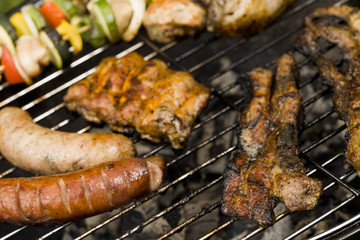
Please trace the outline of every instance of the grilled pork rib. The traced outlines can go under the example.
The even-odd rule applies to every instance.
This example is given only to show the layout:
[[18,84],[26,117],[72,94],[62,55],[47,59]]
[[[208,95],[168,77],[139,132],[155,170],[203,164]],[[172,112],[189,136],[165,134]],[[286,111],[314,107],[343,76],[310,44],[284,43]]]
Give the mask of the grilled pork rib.
[[[240,140],[243,151],[234,159],[228,162],[225,171],[225,175],[222,210],[225,214],[244,219],[249,218],[256,219],[261,224],[266,226],[266,222],[272,222],[274,217],[272,212],[275,202],[271,198],[266,199],[265,195],[269,195],[265,186],[263,190],[258,192],[259,200],[248,199],[248,195],[251,190],[250,185],[252,185],[252,178],[248,184],[248,174],[247,170],[250,166],[251,162],[255,161],[257,157],[261,155],[263,151],[267,130],[269,106],[271,92],[272,76],[271,71],[265,69],[257,68],[250,73],[250,77],[253,90],[253,97],[246,110],[242,113],[240,126],[241,130]],[[250,201],[259,202],[258,206],[262,208],[251,210]],[[269,209],[264,211],[265,208]]]
[[145,61],[141,55],[134,52],[120,58],[110,57],[103,59],[93,74],[70,87],[64,98],[67,108],[83,115],[86,120],[97,123],[107,122],[113,130],[121,132],[131,132],[134,128],[144,138],[157,142],[167,138],[174,148],[184,148],[194,122],[206,105],[211,91],[203,85],[196,82],[190,74],[169,69],[163,61],[157,59]]
[[291,212],[309,210],[316,207],[323,188],[319,181],[308,177],[298,155],[298,121],[301,99],[296,87],[295,72],[295,60],[289,55],[285,54],[278,61],[275,90],[270,99],[272,78],[271,72],[265,69],[256,69],[251,72],[250,77],[253,89],[253,97],[247,108],[242,114],[240,128],[241,128],[240,139],[241,150],[238,156],[229,162],[225,170],[225,181],[222,210],[225,214],[244,219],[252,219],[262,226],[271,226],[274,222],[275,216],[273,211],[277,198],[280,198]]
[[[342,6],[317,9],[306,18],[306,28],[298,41],[298,45],[307,49],[314,58],[326,83],[332,87],[332,98],[334,105],[340,116],[346,124],[348,132],[348,145],[345,155],[347,160],[357,171],[358,175],[360,175],[360,95],[360,57],[359,36],[360,10],[346,5]],[[336,45],[342,50],[344,59],[348,64],[348,70],[344,73],[340,72],[334,62],[325,58],[319,54],[320,50],[320,46],[318,40],[322,38]],[[330,17],[340,18],[347,25],[325,23]],[[315,19],[320,20],[324,20],[319,24],[315,23]]]

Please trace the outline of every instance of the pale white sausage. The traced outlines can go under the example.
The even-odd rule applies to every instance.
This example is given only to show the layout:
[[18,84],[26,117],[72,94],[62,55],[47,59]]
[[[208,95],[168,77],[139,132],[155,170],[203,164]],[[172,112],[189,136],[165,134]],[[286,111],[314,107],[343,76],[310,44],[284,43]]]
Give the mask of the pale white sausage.
[[135,147],[130,139],[123,135],[115,133],[87,133],[79,134],[52,130],[34,123],[30,115],[21,109],[16,107],[7,107],[0,110],[0,150],[4,157],[15,166],[30,172],[43,175],[68,172],[95,166],[105,162],[114,161],[125,158],[135,157],[136,153]]

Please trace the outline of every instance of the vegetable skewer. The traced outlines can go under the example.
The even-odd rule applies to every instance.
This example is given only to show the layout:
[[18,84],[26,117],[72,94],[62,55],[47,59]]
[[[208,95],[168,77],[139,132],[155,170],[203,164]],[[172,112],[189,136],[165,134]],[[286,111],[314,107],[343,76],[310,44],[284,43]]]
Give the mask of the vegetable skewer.
[[[84,11],[77,8],[72,0],[45,0],[38,8],[33,4],[27,4],[20,9],[20,11],[15,13],[8,19],[4,16],[0,15],[0,47],[6,46],[12,57],[15,67],[20,68],[16,70],[22,77],[23,81],[18,78],[7,80],[13,74],[6,74],[5,78],[10,85],[23,83],[32,84],[31,78],[42,72],[36,71],[32,74],[26,74],[18,60],[16,46],[18,42],[18,38],[25,35],[30,35],[40,40],[41,44],[46,48],[51,62],[56,68],[61,69],[71,62],[72,55],[79,54],[83,48],[83,41],[85,41],[94,47],[98,47],[102,45],[107,41],[111,43],[115,43],[121,40],[126,41],[131,41],[135,37],[141,26],[144,13],[146,7],[145,0],[97,0],[88,14],[84,15]],[[41,69],[48,64],[42,64],[39,69]],[[0,51],[0,59],[3,55]]]

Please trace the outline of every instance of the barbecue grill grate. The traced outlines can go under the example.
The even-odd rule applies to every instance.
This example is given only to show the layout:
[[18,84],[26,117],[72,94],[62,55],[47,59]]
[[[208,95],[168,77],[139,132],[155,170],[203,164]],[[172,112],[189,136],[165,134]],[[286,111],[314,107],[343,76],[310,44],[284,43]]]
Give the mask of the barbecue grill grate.
[[[4,81],[0,82],[0,107],[16,105],[30,112],[36,122],[44,126],[59,130],[83,133],[89,131],[108,131],[108,127],[91,125],[75,114],[68,112],[64,107],[62,98],[68,87],[91,74],[101,59],[107,56],[114,55],[120,57],[132,51],[138,51],[147,60],[155,57],[164,60],[171,68],[188,71],[199,81],[212,89],[212,94],[208,105],[194,126],[188,146],[183,150],[175,150],[167,143],[156,144],[140,139],[137,134],[129,135],[133,140],[139,155],[144,157],[156,154],[164,155],[167,160],[168,170],[167,180],[159,190],[151,195],[117,210],[80,221],[53,227],[19,227],[0,223],[0,236],[4,239],[38,238],[43,239],[104,239],[111,238],[126,239],[256,239],[267,238],[301,239],[307,237],[318,238],[348,236],[356,234],[360,219],[360,214],[352,209],[360,209],[355,200],[359,199],[359,179],[352,167],[345,163],[344,155],[346,126],[339,118],[331,102],[329,87],[323,85],[312,61],[304,54],[293,47],[297,38],[302,31],[304,16],[317,7],[324,7],[333,4],[356,4],[357,1],[298,0],[286,13],[271,26],[260,34],[247,39],[237,39],[217,38],[210,33],[204,33],[194,38],[188,38],[163,45],[151,42],[143,29],[133,42],[125,43],[93,49],[89,46],[64,70],[47,69],[35,82],[33,86],[9,86]],[[247,220],[234,220],[220,213],[222,186],[222,172],[226,161],[236,153],[237,145],[236,137],[239,113],[250,99],[249,88],[246,73],[255,67],[262,66],[272,69],[277,58],[286,51],[292,51],[297,60],[300,77],[299,87],[303,100],[302,105],[305,111],[305,123],[300,137],[301,157],[309,175],[321,180],[325,187],[317,209],[309,212],[289,214],[280,202],[276,208],[277,218],[274,226],[264,229]],[[31,176],[32,175],[14,167],[2,158],[1,177]],[[324,53],[335,51],[333,46],[324,46]],[[283,229],[291,225],[290,232]]]

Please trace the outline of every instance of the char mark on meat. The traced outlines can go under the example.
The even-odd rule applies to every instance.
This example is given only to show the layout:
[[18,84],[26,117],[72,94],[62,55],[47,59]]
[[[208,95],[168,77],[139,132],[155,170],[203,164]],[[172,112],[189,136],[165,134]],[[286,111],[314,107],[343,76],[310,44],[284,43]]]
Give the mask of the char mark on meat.
[[[307,176],[304,167],[299,158],[298,141],[298,133],[301,98],[296,86],[297,75],[295,65],[295,61],[292,56],[285,54],[278,60],[277,67],[275,91],[271,94],[272,73],[265,69],[256,69],[251,72],[250,77],[253,89],[253,98],[248,106],[241,115],[240,134],[240,140],[242,151],[239,155],[229,161],[225,170],[225,178],[222,209],[225,214],[242,219],[251,219],[263,226],[272,226],[275,220],[274,208],[277,199],[281,199],[290,212],[309,210],[316,207],[322,191],[322,186],[320,182]],[[262,119],[256,121],[256,125],[251,124],[254,119]],[[250,143],[257,148],[251,148]]]
[[[306,18],[306,27],[304,32],[300,37],[297,44],[307,50],[314,59],[326,83],[331,86],[333,103],[340,116],[347,126],[348,134],[348,144],[346,152],[346,161],[350,163],[356,170],[359,176],[360,174],[360,131],[359,127],[360,119],[360,115],[358,110],[360,106],[360,50],[359,46],[360,34],[360,9],[344,5],[317,9]],[[324,39],[340,48],[343,53],[343,59],[348,63],[348,67],[346,71],[340,71],[335,63],[330,59],[328,59],[321,55],[319,39]],[[328,17],[338,18],[342,20],[341,24],[335,24],[326,21]]]
[[203,85],[195,81],[189,73],[169,69],[163,61],[156,59],[145,61],[141,55],[134,52],[121,58],[109,57],[101,61],[97,69],[92,75],[70,87],[64,98],[67,108],[83,115],[86,120],[97,123],[107,122],[113,130],[128,133],[136,130],[142,137],[158,143],[164,139],[169,140],[174,148],[183,148],[186,144],[192,127],[196,119],[205,107],[211,91]]

